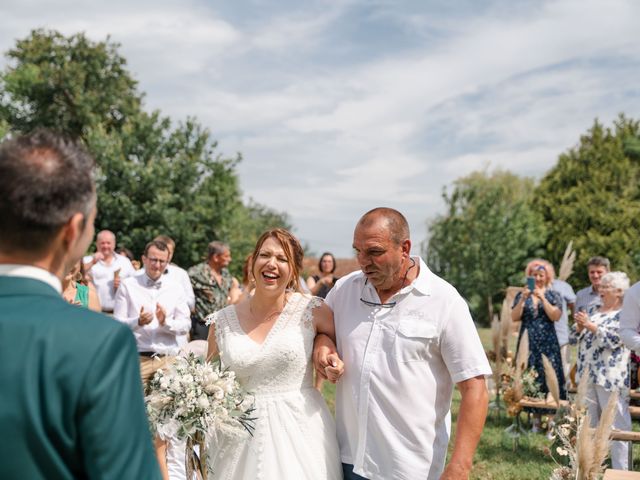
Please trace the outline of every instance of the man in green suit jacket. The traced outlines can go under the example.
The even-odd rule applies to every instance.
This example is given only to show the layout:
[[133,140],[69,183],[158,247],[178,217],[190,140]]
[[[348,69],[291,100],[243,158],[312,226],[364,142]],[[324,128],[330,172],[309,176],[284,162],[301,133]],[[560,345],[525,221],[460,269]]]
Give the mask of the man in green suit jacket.
[[74,143],[42,130],[6,141],[0,147],[0,431],[2,438],[0,449],[0,479],[70,479],[74,478],[127,479],[160,479],[160,475],[145,414],[135,341],[128,327],[107,317],[68,303],[60,297],[61,280],[86,250],[93,236],[96,210],[92,158]]

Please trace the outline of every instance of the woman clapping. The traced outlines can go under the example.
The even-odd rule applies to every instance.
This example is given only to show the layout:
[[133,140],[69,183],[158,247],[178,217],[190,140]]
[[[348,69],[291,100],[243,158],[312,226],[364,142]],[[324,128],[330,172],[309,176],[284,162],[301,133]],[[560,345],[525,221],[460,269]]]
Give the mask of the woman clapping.
[[[587,406],[592,423],[592,428],[596,426],[606,406],[613,391],[619,391],[614,428],[621,430],[631,430],[631,420],[629,410],[629,378],[627,370],[630,352],[622,343],[619,336],[619,319],[624,293],[629,288],[629,279],[624,272],[610,272],[603,276],[599,288],[602,304],[597,311],[590,316],[584,312],[575,313],[576,328],[572,335],[576,336],[581,346],[579,351],[578,376],[588,375]],[[611,446],[612,465],[614,469],[627,469],[628,442],[614,441]]]

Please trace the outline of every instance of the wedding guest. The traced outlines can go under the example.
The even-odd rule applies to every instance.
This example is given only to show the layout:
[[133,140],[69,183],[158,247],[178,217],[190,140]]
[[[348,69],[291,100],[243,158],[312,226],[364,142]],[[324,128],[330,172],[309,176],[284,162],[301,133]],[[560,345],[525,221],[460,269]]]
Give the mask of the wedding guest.
[[[529,349],[528,366],[536,370],[539,390],[546,395],[549,391],[547,385],[542,358],[543,354],[549,359],[555,371],[559,386],[561,399],[566,399],[566,389],[560,347],[553,323],[561,318],[562,312],[561,308],[562,302],[560,294],[550,288],[553,281],[553,272],[548,267],[549,263],[545,260],[537,259],[529,262],[525,270],[525,275],[534,278],[535,282],[533,290],[527,287],[517,293],[513,303],[511,315],[514,322],[521,322],[520,330],[518,338],[518,346],[524,332],[528,332],[529,342]],[[533,426],[534,431],[539,430],[540,420],[539,410],[534,410],[535,414]]]
[[97,290],[98,295],[102,310],[105,313],[112,314],[114,310],[114,304],[117,291],[120,285],[121,280],[135,274],[135,270],[128,258],[115,252],[116,241],[116,237],[114,233],[108,230],[104,230],[98,233],[96,240],[97,252],[92,256],[90,261],[85,263],[85,267]]
[[[628,365],[630,352],[623,344],[619,335],[620,323],[620,313],[625,292],[629,287],[629,280],[625,272],[608,272],[600,278],[598,291],[603,301],[597,310],[590,315],[585,312],[576,313],[576,331],[582,345],[580,352],[581,359],[578,376],[588,375],[588,388],[586,396],[587,406],[593,428],[597,425],[612,393],[619,392],[613,428],[625,431],[631,431],[631,419],[629,411],[629,384]],[[624,470],[628,469],[628,442],[614,441],[611,444],[611,457],[613,469]]]
[[630,288],[626,292],[623,299],[623,306],[620,315],[620,336],[623,343],[632,351],[640,352],[640,282],[637,282]]
[[116,249],[117,253],[129,259],[132,265],[136,271],[140,270],[141,266],[140,261],[136,260],[135,256],[131,250],[123,246],[121,246]]
[[30,134],[17,136],[0,144],[0,310],[0,430],[4,439],[0,454],[0,478],[37,480],[82,478],[93,479],[159,479],[160,475],[152,446],[142,393],[134,339],[129,329],[98,313],[69,304],[61,297],[61,281],[80,259],[93,238],[96,196],[93,178],[93,160],[81,146],[48,131],[38,130]]
[[170,278],[162,278],[169,261],[169,248],[164,242],[152,241],[146,245],[142,258],[144,273],[124,279],[116,296],[114,312],[114,318],[130,327],[134,333],[140,357],[142,382],[146,384],[156,371],[166,365],[179,351],[180,345],[176,338],[186,334],[190,326],[189,310],[183,289]]
[[255,281],[250,271],[252,262],[252,254],[248,254],[245,258],[243,265],[242,272],[242,279],[241,283],[239,287],[241,291],[240,297],[238,303],[248,298],[253,294],[255,287]]
[[640,352],[640,282],[637,282],[625,292],[622,310],[620,314],[620,337],[625,346],[631,350],[630,365],[630,389],[638,388],[639,383],[638,378],[639,363],[637,353]]
[[338,279],[333,274],[336,268],[336,261],[334,255],[328,252],[322,254],[318,263],[318,267],[319,275],[314,275],[307,278],[307,286],[312,294],[321,298],[325,298]]
[[599,256],[595,256],[590,258],[587,264],[588,275],[591,285],[580,290],[576,293],[575,312],[583,311],[590,314],[596,310],[601,304],[601,297],[598,291],[602,276],[610,271],[610,262],[607,258]]
[[101,308],[96,291],[92,284],[84,284],[83,266],[82,261],[78,261],[75,265],[64,278],[62,282],[62,294],[64,299],[73,304],[79,305],[92,310],[100,312]]
[[176,245],[175,241],[170,237],[166,235],[159,235],[154,238],[154,241],[159,241],[165,243],[169,250],[169,262],[164,272],[163,278],[169,279],[173,282],[179,284],[182,288],[184,292],[185,298],[191,312],[195,307],[195,297],[189,276],[187,271],[172,262],[174,256]]
[[[208,357],[220,356],[222,365],[233,370],[244,389],[255,396],[256,429],[253,435],[238,439],[221,435],[212,446],[210,454],[212,473],[210,480],[224,479],[337,480],[342,479],[334,422],[323,398],[312,386],[313,368],[311,361],[314,338],[318,332],[334,338],[333,316],[329,308],[318,298],[299,293],[299,273],[302,266],[303,251],[297,239],[288,231],[278,228],[266,232],[259,238],[251,259],[250,271],[255,283],[255,292],[238,303],[218,311],[211,316]],[[334,382],[342,374],[343,365],[335,354],[325,372]]]
[[[338,351],[346,366],[344,375],[338,384],[336,394],[336,423],[345,479],[467,479],[487,413],[488,399],[485,377],[492,372],[465,301],[451,285],[431,272],[420,257],[411,255],[411,243],[408,223],[402,213],[389,208],[376,208],[365,214],[356,225],[353,244],[361,270],[342,277],[328,294],[326,302],[334,311]],[[462,397],[451,459],[445,469],[449,433],[451,403],[454,384],[458,387]],[[329,364],[327,355],[333,352],[325,336],[319,335],[316,340],[315,359],[316,369],[321,376]]]
[[568,380],[571,367],[569,355],[569,310],[573,311],[575,307],[576,294],[570,284],[565,281],[555,278],[555,270],[553,266],[550,262],[545,262],[553,279],[550,288],[558,293],[561,299],[561,316],[559,320],[554,322],[554,326],[559,344],[565,380]]
[[208,245],[207,260],[190,268],[188,272],[195,296],[195,310],[192,316],[191,340],[207,339],[209,328],[204,321],[208,315],[223,308],[227,305],[237,302],[241,294],[238,282],[232,276],[227,268],[232,260],[229,246],[219,241],[213,241]]

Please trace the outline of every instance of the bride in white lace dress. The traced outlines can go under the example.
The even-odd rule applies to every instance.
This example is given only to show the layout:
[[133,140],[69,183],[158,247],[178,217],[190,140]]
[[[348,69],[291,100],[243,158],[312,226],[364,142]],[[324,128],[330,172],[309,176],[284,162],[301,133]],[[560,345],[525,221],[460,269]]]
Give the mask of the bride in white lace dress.
[[[220,436],[210,451],[211,468],[210,479],[255,480],[342,480],[342,471],[333,419],[321,395],[313,386],[313,369],[311,360],[314,338],[317,333],[323,333],[335,340],[332,312],[320,299],[296,292],[303,254],[299,243],[287,230],[273,229],[261,235],[253,255],[251,272],[255,278],[256,288],[253,296],[215,313],[211,322],[208,358],[220,354],[222,365],[235,371],[239,382],[255,396],[255,435],[239,441]],[[337,380],[343,371],[342,362],[336,356],[333,362],[336,366],[325,371],[331,381]]]

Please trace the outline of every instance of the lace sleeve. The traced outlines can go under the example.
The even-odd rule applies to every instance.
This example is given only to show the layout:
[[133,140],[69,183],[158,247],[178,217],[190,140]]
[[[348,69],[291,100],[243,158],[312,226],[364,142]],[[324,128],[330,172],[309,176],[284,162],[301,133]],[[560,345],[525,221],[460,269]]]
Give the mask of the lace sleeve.
[[304,310],[302,317],[302,322],[305,327],[312,329],[314,329],[313,318],[313,310],[321,305],[325,302],[319,297],[311,296]]

